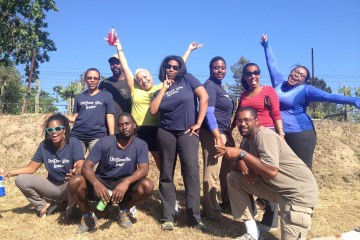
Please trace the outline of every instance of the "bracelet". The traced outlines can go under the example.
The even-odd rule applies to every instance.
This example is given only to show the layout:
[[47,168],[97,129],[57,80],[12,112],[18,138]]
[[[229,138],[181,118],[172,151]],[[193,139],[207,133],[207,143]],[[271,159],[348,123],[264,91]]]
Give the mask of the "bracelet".
[[283,132],[281,133],[280,134],[280,135],[285,136],[285,133]]
[[7,178],[10,178],[11,176],[10,172],[9,171],[6,175]]

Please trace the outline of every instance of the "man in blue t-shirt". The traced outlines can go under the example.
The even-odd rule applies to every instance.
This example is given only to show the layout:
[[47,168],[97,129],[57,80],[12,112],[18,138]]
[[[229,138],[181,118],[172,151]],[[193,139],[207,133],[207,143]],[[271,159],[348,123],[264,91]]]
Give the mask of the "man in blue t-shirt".
[[[119,205],[118,222],[121,227],[128,228],[132,226],[129,216],[129,209],[136,204],[148,198],[154,189],[152,181],[146,178],[149,170],[148,151],[148,146],[144,141],[134,136],[136,125],[134,118],[128,113],[122,113],[117,120],[119,130],[119,134],[105,137],[99,140],[93,148],[83,166],[82,171],[82,175],[78,175],[72,178],[69,184],[72,196],[84,215],[77,233],[83,233],[94,229],[96,222],[96,216],[90,210],[87,198],[96,201],[111,202]],[[95,172],[92,168],[97,164],[99,164]]]

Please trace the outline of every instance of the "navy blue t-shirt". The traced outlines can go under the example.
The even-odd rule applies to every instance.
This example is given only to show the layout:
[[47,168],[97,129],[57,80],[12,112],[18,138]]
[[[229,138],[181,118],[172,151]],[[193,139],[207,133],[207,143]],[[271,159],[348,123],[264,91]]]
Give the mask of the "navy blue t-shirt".
[[66,143],[64,147],[58,151],[54,149],[51,143],[49,144],[44,143],[44,141],[40,144],[37,150],[32,159],[34,161],[40,163],[44,163],[45,167],[48,172],[48,179],[52,182],[63,183],[65,179],[66,175],[73,167],[75,162],[79,160],[84,160],[84,154],[82,146],[78,139],[71,137],[70,136],[69,143]]
[[86,91],[76,96],[75,100],[73,113],[78,113],[75,123],[72,130],[72,135],[80,140],[91,140],[100,138],[106,136],[107,132],[106,125],[106,114],[114,114],[114,105],[111,93],[101,90],[98,93],[92,96]]
[[[196,123],[196,115],[197,99],[194,93],[194,90],[203,85],[194,76],[190,74],[186,74],[183,78],[173,83],[171,87],[167,91],[164,96],[161,102],[159,110],[160,114],[160,127],[164,128],[168,130],[185,131]],[[159,93],[157,92],[153,95],[155,96]]]
[[[212,79],[208,79],[204,84],[204,86],[209,96],[208,107],[215,107],[214,113],[218,127],[219,131],[224,134],[228,132],[234,107],[234,104],[228,93],[225,91],[221,85],[221,81],[216,80]],[[202,127],[206,129],[210,130],[209,126],[205,120]]]
[[101,178],[105,180],[113,181],[117,181],[118,179],[132,175],[134,171],[136,171],[138,164],[145,163],[149,163],[148,158],[148,146],[146,142],[134,136],[131,143],[127,148],[123,150],[118,146],[117,141],[116,135],[111,135],[100,139],[94,146],[91,151],[87,159],[91,161],[96,164],[99,163],[95,173],[97,175]]

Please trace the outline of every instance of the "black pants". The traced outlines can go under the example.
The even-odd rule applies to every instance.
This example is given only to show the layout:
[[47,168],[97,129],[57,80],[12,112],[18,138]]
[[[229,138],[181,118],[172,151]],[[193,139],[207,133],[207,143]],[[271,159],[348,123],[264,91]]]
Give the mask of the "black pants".
[[198,136],[194,135],[190,136],[189,133],[185,134],[184,132],[176,131],[169,131],[159,127],[157,135],[157,139],[159,147],[161,164],[159,187],[162,204],[162,222],[169,221],[174,221],[176,194],[176,190],[173,178],[178,153],[179,155],[181,166],[181,172],[183,179],[185,188],[187,220],[189,226],[195,226],[201,221],[200,214],[200,184],[198,156],[199,142]]
[[317,139],[315,130],[311,130],[307,131],[292,133],[286,133],[285,138],[285,139],[287,143],[294,152],[310,169],[312,168],[313,154],[315,149],[316,143],[316,139]]

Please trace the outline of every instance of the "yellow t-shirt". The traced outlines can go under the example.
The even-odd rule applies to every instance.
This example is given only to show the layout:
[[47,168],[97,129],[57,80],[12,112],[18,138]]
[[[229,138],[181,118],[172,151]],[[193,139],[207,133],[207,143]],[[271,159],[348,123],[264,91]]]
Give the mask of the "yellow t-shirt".
[[133,89],[131,89],[131,96],[132,104],[131,113],[135,120],[138,126],[158,126],[159,124],[159,114],[156,114],[155,116],[151,114],[149,109],[151,101],[153,96],[156,91],[162,88],[163,84],[155,85],[148,91],[144,90],[139,87],[137,83],[135,83]]

